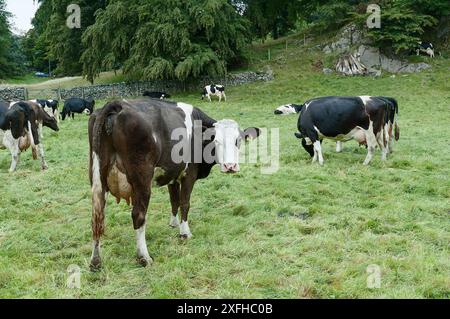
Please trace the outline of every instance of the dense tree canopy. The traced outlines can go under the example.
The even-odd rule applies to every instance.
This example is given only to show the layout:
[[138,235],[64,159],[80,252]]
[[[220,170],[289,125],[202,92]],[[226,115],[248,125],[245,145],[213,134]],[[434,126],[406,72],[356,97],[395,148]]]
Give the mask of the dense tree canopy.
[[228,65],[240,57],[248,41],[248,26],[245,20],[227,0],[187,0],[183,1],[173,0],[111,0],[106,9],[98,11],[96,23],[87,29],[83,37],[83,44],[87,48],[82,57],[84,65],[84,73],[91,81],[103,70],[122,67],[125,74],[134,78],[155,79],[177,78],[183,80],[205,74],[214,75],[224,74]]
[[[84,74],[91,82],[103,71],[122,69],[129,79],[176,79],[185,80],[205,75],[222,75],[232,67],[241,65],[245,58],[246,47],[253,40],[265,40],[269,37],[276,38],[307,28],[309,33],[334,31],[349,23],[356,23],[363,26],[367,18],[366,8],[368,4],[380,4],[382,17],[382,29],[366,30],[375,43],[384,48],[391,48],[397,53],[409,51],[420,40],[440,41],[431,36],[437,34],[438,24],[450,20],[450,1],[445,0],[226,0],[36,0],[40,6],[33,20],[33,28],[23,38],[12,36],[8,20],[10,16],[5,9],[5,0],[0,0],[0,71],[4,77],[23,72],[25,66],[34,71],[46,71],[51,61],[51,67],[56,75],[71,75]],[[80,5],[81,11],[81,29],[71,29],[66,26],[67,6],[74,2]]]
[[21,47],[22,43],[20,38],[12,34],[11,29],[9,22],[11,15],[10,13],[6,11],[6,7],[5,0],[0,0],[0,78],[6,78],[17,75],[24,72],[24,67],[23,63],[24,59],[22,53],[23,52]]

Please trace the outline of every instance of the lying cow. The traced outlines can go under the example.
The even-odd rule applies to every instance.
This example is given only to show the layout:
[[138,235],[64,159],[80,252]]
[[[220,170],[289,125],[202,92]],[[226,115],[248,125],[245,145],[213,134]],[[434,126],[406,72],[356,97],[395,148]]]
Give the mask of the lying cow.
[[302,109],[303,105],[293,104],[286,104],[288,105],[283,105],[277,108],[274,112],[275,115],[287,115],[296,114],[300,113],[301,109]]
[[429,42],[425,42],[421,41],[423,42],[419,42],[416,51],[416,53],[419,57],[420,53],[425,53],[432,58],[436,57],[435,56],[435,52],[433,44]]
[[321,144],[323,139],[330,139],[341,142],[353,139],[359,143],[367,146],[368,152],[364,165],[370,164],[374,154],[375,149],[377,145],[381,148],[382,154],[382,160],[385,161],[389,152],[388,140],[390,140],[389,133],[389,128],[395,126],[396,134],[396,138],[399,137],[398,126],[396,122],[396,116],[395,109],[389,101],[389,98],[363,96],[361,97],[328,97],[320,98],[309,101],[303,106],[298,123],[298,128],[300,133],[296,133],[296,137],[302,140],[302,144],[305,149],[313,158],[313,162],[319,161],[322,166],[324,161]]
[[[91,116],[89,124],[90,158],[90,178],[92,189],[92,200],[93,214],[92,227],[94,243],[90,269],[96,269],[101,266],[100,247],[100,238],[104,232],[104,214],[107,192],[111,193],[119,203],[122,198],[132,205],[132,216],[134,228],[137,233],[137,255],[140,263],[144,266],[154,262],[148,253],[145,236],[147,214],[152,186],[168,186],[172,208],[171,227],[179,227],[181,236],[188,239],[192,236],[188,222],[188,216],[191,195],[196,181],[208,177],[213,166],[219,162],[222,173],[234,173],[239,171],[239,148],[246,135],[256,137],[261,132],[256,129],[248,129],[242,132],[236,122],[231,120],[216,121],[198,109],[188,104],[145,99],[141,100],[111,102]],[[180,145],[184,147],[183,154],[195,159],[179,158],[180,152],[176,151]],[[181,225],[177,216],[181,209]],[[211,159],[204,156],[205,152],[211,154]]]
[[84,113],[88,115],[90,115],[94,112],[95,102],[92,98],[85,99],[77,98],[70,98],[66,100],[64,104],[64,108],[62,112],[62,120],[64,121],[66,117],[69,117],[69,119],[71,115],[73,120],[74,118],[75,113],[81,114]]
[[2,101],[0,105],[0,146],[9,149],[12,157],[10,172],[15,172],[20,158],[20,153],[25,151],[31,147],[33,155],[33,159],[38,159],[38,153],[41,160],[42,169],[44,170],[48,168],[44,155],[44,148],[40,140],[40,127],[45,126],[50,128],[55,131],[59,131],[56,119],[50,116],[42,110],[41,106],[32,102],[16,102],[9,104]]
[[212,96],[216,96],[219,97],[219,102],[221,102],[223,98],[226,103],[227,98],[225,94],[225,87],[222,85],[216,85],[212,84],[205,87],[202,94],[202,101],[204,98],[208,98],[209,102],[212,102],[211,98]]
[[157,92],[149,91],[145,91],[143,94],[143,96],[152,98],[164,100],[165,99],[171,98],[171,95],[167,93],[163,92]]

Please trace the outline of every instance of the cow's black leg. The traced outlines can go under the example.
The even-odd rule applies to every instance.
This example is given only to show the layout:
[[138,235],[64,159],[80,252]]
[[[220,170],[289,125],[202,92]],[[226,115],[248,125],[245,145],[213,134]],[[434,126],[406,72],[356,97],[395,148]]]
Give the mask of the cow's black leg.
[[172,215],[170,223],[170,226],[176,228],[174,227],[179,227],[180,225],[178,218],[178,213],[180,206],[180,184],[176,182],[173,184],[169,184],[168,186],[170,197],[172,209]]
[[184,179],[181,184],[180,204],[181,210],[181,215],[180,236],[184,239],[188,239],[192,237],[192,234],[189,227],[188,219],[188,215],[190,207],[190,200],[193,189],[196,179],[196,177],[188,174]]

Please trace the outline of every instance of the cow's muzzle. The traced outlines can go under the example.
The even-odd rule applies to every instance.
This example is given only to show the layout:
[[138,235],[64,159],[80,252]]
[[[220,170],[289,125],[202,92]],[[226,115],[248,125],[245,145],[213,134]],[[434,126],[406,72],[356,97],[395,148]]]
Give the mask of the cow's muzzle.
[[225,173],[231,174],[238,173],[240,170],[239,164],[234,164],[236,163],[231,164],[227,163],[229,164],[223,164],[222,167],[222,172]]

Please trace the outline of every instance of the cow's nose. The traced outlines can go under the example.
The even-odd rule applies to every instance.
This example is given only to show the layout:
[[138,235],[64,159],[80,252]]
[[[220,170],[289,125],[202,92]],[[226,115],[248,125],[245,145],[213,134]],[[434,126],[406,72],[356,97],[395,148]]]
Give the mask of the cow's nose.
[[234,173],[238,172],[239,168],[238,169],[238,164],[232,163],[234,164],[224,164],[225,172],[230,173]]

